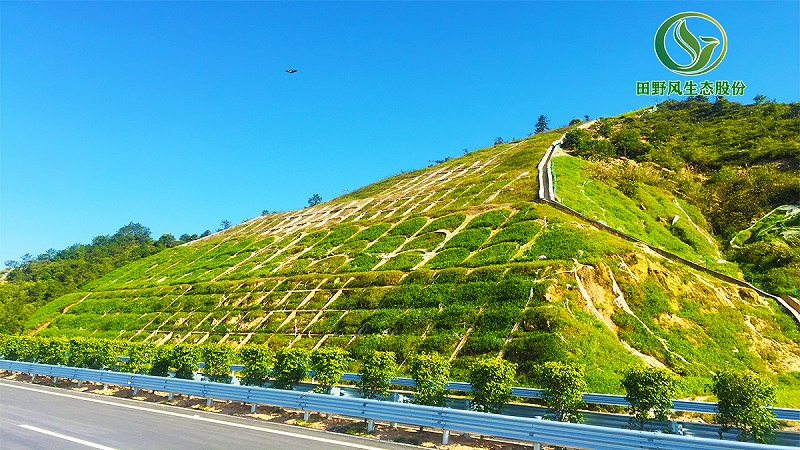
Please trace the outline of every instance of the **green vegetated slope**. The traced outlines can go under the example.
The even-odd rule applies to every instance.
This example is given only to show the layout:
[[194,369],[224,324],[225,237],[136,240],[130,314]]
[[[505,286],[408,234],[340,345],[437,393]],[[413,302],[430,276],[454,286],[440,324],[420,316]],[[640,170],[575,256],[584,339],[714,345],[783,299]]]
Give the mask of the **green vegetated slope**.
[[[558,180],[558,195],[565,204],[648,242],[719,271],[745,278],[772,293],[794,295],[800,282],[800,247],[798,239],[796,210],[800,209],[800,103],[783,104],[761,100],[759,104],[742,105],[720,98],[713,102],[703,97],[691,97],[685,101],[665,101],[654,110],[646,110],[598,121],[586,130],[570,131],[563,147],[580,160],[568,157],[554,158]],[[738,267],[724,261],[736,261]]]
[[774,302],[674,264],[551,207],[532,202],[537,192],[536,167],[547,146],[567,130],[559,130],[480,150],[435,166],[392,177],[331,201],[306,209],[262,216],[225,231],[127,265],[40,309],[27,323],[28,332],[40,335],[87,335],[136,341],[266,343],[274,348],[344,346],[357,357],[375,349],[395,351],[401,363],[413,351],[434,351],[453,357],[455,378],[465,379],[464,370],[479,355],[500,355],[519,364],[520,384],[529,382],[533,365],[544,361],[573,359],[586,363],[591,391],[620,392],[619,376],[626,367],[641,362],[669,366],[686,377],[688,393],[700,393],[711,372],[723,367],[748,368],[780,379],[791,394],[800,365],[800,336],[793,320]]

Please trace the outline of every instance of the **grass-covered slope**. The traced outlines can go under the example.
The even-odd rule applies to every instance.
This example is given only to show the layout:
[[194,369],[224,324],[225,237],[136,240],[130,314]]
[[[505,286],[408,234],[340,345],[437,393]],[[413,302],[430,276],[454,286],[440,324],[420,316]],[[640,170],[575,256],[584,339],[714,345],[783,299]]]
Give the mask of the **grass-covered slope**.
[[[402,362],[413,351],[435,351],[453,357],[458,379],[471,359],[481,355],[500,355],[519,364],[520,384],[528,381],[533,365],[543,361],[573,359],[586,364],[592,391],[620,392],[619,376],[626,367],[640,362],[671,367],[686,376],[689,392],[699,392],[710,373],[722,367],[746,368],[786,378],[788,387],[799,381],[787,374],[800,370],[800,338],[795,322],[775,303],[672,263],[550,207],[533,202],[537,189],[536,167],[547,146],[566,130],[483,149],[426,169],[400,174],[314,207],[259,217],[220,233],[163,252],[121,268],[40,309],[25,326],[37,335],[81,335],[161,342],[195,342],[266,343],[274,348],[344,346],[357,356],[373,349],[394,350]],[[681,240],[663,241],[695,255],[704,255],[715,245],[699,238],[694,243]]]
[[[737,262],[744,278],[773,293],[794,295],[800,281],[800,247],[789,241],[796,238],[791,224],[779,218],[780,211],[800,208],[800,103],[783,104],[768,101],[756,104],[745,105],[718,98],[713,102],[704,97],[691,97],[685,101],[665,101],[654,108],[598,121],[586,130],[576,130],[568,132],[564,147],[583,161],[561,158],[563,178],[559,180],[560,194],[568,205],[628,231],[641,238],[688,258],[733,275],[737,269],[722,261],[726,259]],[[759,239],[757,222],[763,219],[787,230],[773,228],[774,235]]]

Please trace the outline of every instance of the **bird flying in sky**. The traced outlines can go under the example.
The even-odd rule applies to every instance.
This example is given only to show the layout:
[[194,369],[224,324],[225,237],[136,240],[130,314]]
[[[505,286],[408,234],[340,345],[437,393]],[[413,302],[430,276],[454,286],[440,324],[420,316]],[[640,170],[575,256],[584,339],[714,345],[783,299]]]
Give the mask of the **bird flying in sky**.
[[295,69],[289,69],[287,70],[286,71],[286,72],[292,74],[290,73],[294,73],[298,71]]

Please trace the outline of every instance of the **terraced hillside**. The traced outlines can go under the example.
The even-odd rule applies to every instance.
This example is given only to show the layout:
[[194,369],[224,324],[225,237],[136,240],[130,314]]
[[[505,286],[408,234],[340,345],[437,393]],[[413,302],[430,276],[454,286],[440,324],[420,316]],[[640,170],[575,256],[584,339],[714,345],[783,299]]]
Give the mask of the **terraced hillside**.
[[[800,333],[796,324],[776,303],[673,263],[548,206],[535,203],[537,165],[547,146],[567,130],[563,129],[514,142],[486,148],[436,166],[392,177],[331,201],[305,209],[262,216],[203,239],[164,251],[119,269],[41,308],[26,324],[29,333],[41,335],[79,335],[163,342],[266,343],[274,348],[340,346],[357,355],[373,349],[394,350],[401,359],[414,351],[435,351],[452,356],[457,373],[476,355],[500,354],[520,365],[521,382],[525,382],[534,363],[572,358],[585,362],[592,391],[619,391],[619,375],[626,366],[640,362],[669,366],[686,377],[688,392],[699,392],[710,373],[721,367],[748,368],[780,378],[791,397],[800,381]],[[698,217],[693,226],[684,228],[681,251],[702,255],[719,251]],[[651,220],[647,235],[662,246],[677,245],[668,225]],[[668,192],[653,192],[654,201],[667,206],[675,201]],[[736,264],[725,263],[727,270],[737,272]],[[628,231],[641,225],[631,221]]]

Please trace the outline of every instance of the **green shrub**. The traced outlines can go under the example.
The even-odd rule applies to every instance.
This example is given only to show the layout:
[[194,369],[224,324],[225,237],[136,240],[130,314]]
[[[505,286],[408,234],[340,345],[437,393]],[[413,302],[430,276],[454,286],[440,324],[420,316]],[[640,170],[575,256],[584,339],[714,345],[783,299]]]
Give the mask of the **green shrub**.
[[76,337],[69,340],[70,354],[69,365],[75,367],[98,369],[114,366],[117,362],[116,356],[120,354],[120,344],[115,342],[102,339],[88,338],[80,338]]
[[388,232],[389,235],[396,236],[402,236],[409,237],[417,232],[427,221],[427,219],[423,217],[417,217],[405,221],[397,225]]
[[455,268],[451,269],[446,269],[436,272],[431,282],[438,285],[447,285],[449,290],[453,285],[464,281],[466,274],[466,269],[460,268]]
[[247,385],[256,386],[261,386],[269,380],[275,357],[274,353],[267,345],[259,344],[247,344],[239,349],[239,355],[240,361],[244,368],[242,372],[242,382]]
[[518,223],[524,221],[528,221],[542,218],[542,216],[540,215],[536,205],[528,204],[520,208],[518,212],[509,218],[507,225]]
[[523,245],[535,237],[542,227],[538,222],[532,221],[523,221],[521,222],[515,223],[503,228],[490,239],[489,245],[505,242],[514,242],[520,245]]
[[443,308],[436,317],[434,321],[434,328],[440,331],[457,331],[466,330],[473,322],[477,312],[474,306],[459,304],[453,304]]
[[723,371],[714,376],[711,390],[718,399],[717,408],[718,412],[714,417],[714,422],[722,426],[720,433],[736,427],[740,430],[737,440],[746,441],[750,438],[759,443],[768,443],[775,430],[779,427],[771,408],[776,401],[775,387],[763,379],[755,375],[747,373],[736,373],[729,371]]
[[156,347],[151,368],[149,374],[153,376],[158,376],[165,377],[169,376],[169,372],[171,365],[173,345],[166,344]]
[[283,348],[277,352],[276,361],[273,368],[274,388],[288,390],[293,390],[294,386],[306,377],[308,373],[310,365],[310,353],[307,349],[299,348]]
[[367,399],[376,398],[383,398],[387,396],[391,384],[391,380],[396,376],[398,368],[395,359],[395,354],[392,352],[383,352],[377,351],[367,354],[361,361],[360,379],[357,384],[362,397]]
[[452,231],[456,229],[464,221],[466,217],[464,214],[459,213],[438,218],[432,222],[422,230],[423,233],[427,232],[431,232],[439,230],[443,230]]
[[431,251],[443,241],[445,237],[444,233],[436,232],[429,232],[417,236],[402,247],[401,251],[406,250],[422,250]]
[[310,368],[315,372],[314,378],[318,386],[314,387],[314,392],[323,393],[330,393],[331,387],[340,381],[341,377],[352,361],[349,354],[346,350],[336,347],[321,347],[311,352]]
[[492,264],[501,264],[509,261],[519,249],[519,244],[508,242],[504,242],[484,249],[473,255],[466,261],[466,265],[473,267],[477,267]]
[[637,425],[640,430],[644,430],[644,424],[651,422],[651,417],[663,421],[668,419],[673,405],[672,399],[677,395],[678,387],[678,381],[675,375],[667,369],[640,366],[629,369],[625,374],[622,384],[626,392],[626,400],[630,403],[631,425]]
[[379,309],[368,319],[364,323],[362,331],[365,334],[381,334],[388,333],[394,326],[403,310],[395,309]]
[[438,313],[438,309],[434,308],[413,308],[405,311],[395,322],[394,326],[391,330],[393,334],[400,335],[420,335],[431,323],[434,316]]
[[6,348],[5,350],[7,359],[26,362],[36,362],[39,352],[39,347],[40,343],[39,339],[27,336],[9,336],[5,341]]
[[483,227],[495,229],[504,223],[511,213],[507,210],[503,209],[496,209],[481,214],[475,217],[468,223],[467,228],[479,228]]
[[356,257],[340,268],[338,272],[365,272],[371,270],[379,261],[380,263],[380,258],[370,255],[364,254]]
[[358,332],[364,322],[375,313],[371,310],[351,310],[341,317],[335,328],[335,332],[343,334],[354,334]]
[[500,358],[480,358],[472,364],[468,377],[472,388],[472,409],[481,412],[486,412],[498,414],[502,412],[506,404],[512,397],[511,393],[516,372],[516,365]]
[[448,383],[450,374],[450,364],[447,358],[435,353],[421,353],[411,357],[409,363],[409,371],[415,383],[415,394],[414,403],[423,405],[436,406],[445,406],[447,391],[446,387]]
[[512,304],[505,304],[501,303],[486,307],[483,312],[478,317],[476,321],[476,329],[487,332],[491,332],[495,334],[502,335],[508,334],[515,323],[519,320],[522,311],[520,307],[515,306]]
[[491,354],[495,354],[500,351],[503,347],[504,342],[502,338],[496,334],[488,332],[489,333],[474,333],[469,336],[467,341],[461,349],[460,355],[467,356],[474,356]]
[[124,349],[125,355],[129,357],[128,361],[122,365],[121,370],[124,372],[140,374],[148,374],[154,363],[157,350],[157,346],[151,342],[134,342],[126,344]]
[[451,332],[435,332],[430,334],[417,346],[416,350],[420,352],[432,352],[444,354],[452,353],[452,351],[458,341],[458,334]]
[[388,235],[378,240],[369,247],[368,247],[366,251],[374,254],[383,253],[389,253],[394,251],[404,244],[406,239],[404,236],[392,235]]
[[444,246],[445,249],[456,248],[462,248],[470,251],[474,251],[481,247],[491,233],[490,228],[481,227],[479,228],[472,228],[463,230],[451,238]]
[[525,333],[515,336],[508,344],[505,355],[510,361],[519,363],[521,371],[528,373],[532,371],[533,365],[550,361],[563,361],[567,356],[565,344],[556,334],[552,333],[532,332],[534,333]]
[[351,240],[344,244],[338,249],[336,253],[344,254],[351,257],[356,257],[362,254],[372,241],[362,240]]
[[401,253],[390,259],[383,265],[376,269],[381,271],[388,270],[401,270],[406,271],[411,269],[422,261],[424,256],[423,253],[416,251],[408,251]]
[[205,366],[202,372],[211,380],[217,382],[229,382],[231,378],[231,371],[230,367],[234,358],[234,349],[229,344],[223,343],[204,343],[198,347],[199,358],[204,362]]
[[370,242],[374,241],[384,234],[392,225],[385,223],[380,224],[374,225],[362,230],[351,239],[351,241],[362,240],[370,241]]
[[462,262],[469,256],[470,252],[469,250],[462,248],[450,248],[439,252],[426,263],[426,267],[434,269],[440,269],[453,267],[458,265]]
[[448,291],[447,287],[435,286],[424,286],[413,284],[403,284],[392,288],[387,291],[381,304],[381,308],[415,308],[438,307],[446,295]]
[[583,421],[583,416],[579,410],[586,406],[582,399],[583,394],[587,388],[583,366],[578,364],[555,362],[547,362],[537,368],[537,379],[543,388],[542,397],[549,413],[554,414],[557,421],[578,423]]
[[175,368],[176,372],[175,374],[176,378],[189,379],[193,379],[195,373],[198,369],[198,364],[200,357],[200,353],[197,346],[188,344],[177,344],[172,348],[171,361],[171,366]]
[[46,338],[38,339],[38,352],[37,362],[44,364],[59,365],[63,365],[67,364],[69,357],[70,345],[67,339],[59,337],[53,337],[51,338]]
[[496,287],[494,283],[490,282],[469,282],[459,285],[449,300],[452,304],[471,305],[479,306],[493,301],[496,294]]

